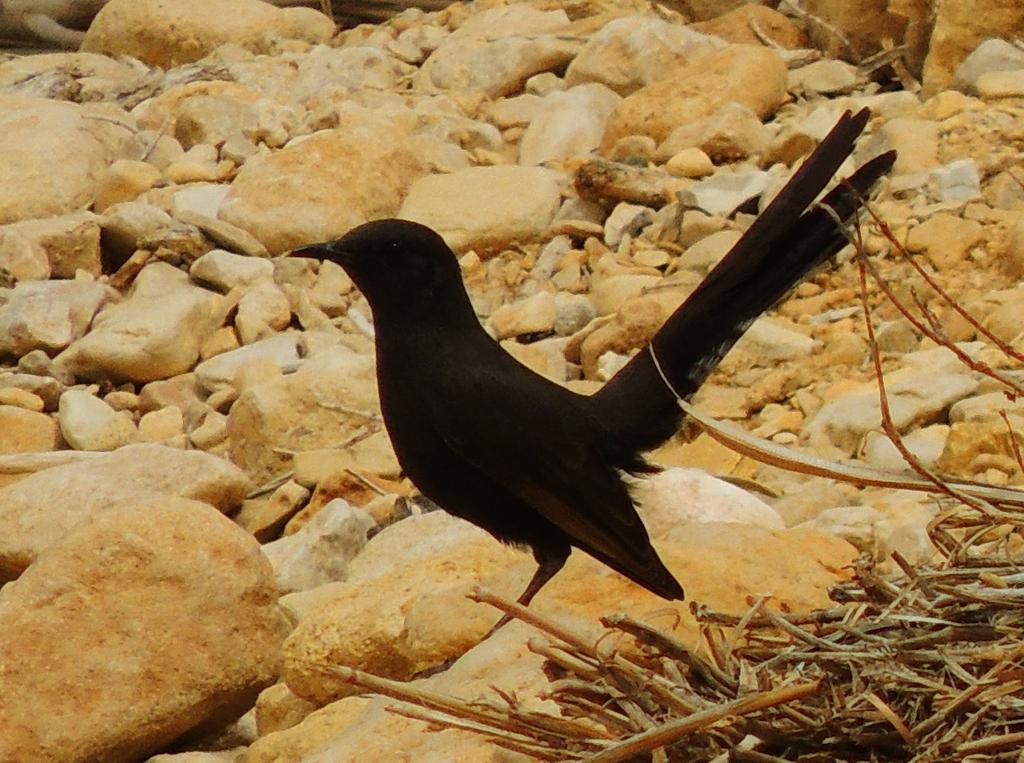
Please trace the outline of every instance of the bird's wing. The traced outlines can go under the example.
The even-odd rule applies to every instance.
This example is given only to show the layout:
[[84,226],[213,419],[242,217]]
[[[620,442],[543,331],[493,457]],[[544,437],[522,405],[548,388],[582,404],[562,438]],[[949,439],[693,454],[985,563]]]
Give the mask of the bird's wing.
[[572,543],[628,577],[668,598],[682,598],[682,590],[663,566],[651,546],[649,536],[632,503],[628,489],[600,447],[599,424],[591,418],[580,397],[534,374],[506,355],[508,362],[481,362],[450,378],[448,396],[463,401],[463,405],[433,405],[430,414],[434,427],[447,446],[474,469],[510,493],[568,535]]

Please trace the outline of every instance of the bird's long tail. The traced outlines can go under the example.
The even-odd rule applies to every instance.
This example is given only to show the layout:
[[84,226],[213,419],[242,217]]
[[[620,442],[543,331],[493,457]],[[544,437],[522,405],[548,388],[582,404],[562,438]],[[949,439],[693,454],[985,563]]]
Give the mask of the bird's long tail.
[[[866,163],[842,184],[835,187],[819,204],[807,210],[851,152],[870,115],[866,109],[854,115],[847,112],[749,229],[652,339],[652,348],[665,375],[680,396],[687,398],[694,393],[755,318],[775,304],[806,275],[839,252],[848,241],[826,206],[841,220],[848,221],[859,211],[863,198],[894,163],[895,152],[885,153]],[[596,414],[608,428],[617,446],[633,453],[655,447],[678,429],[682,416],[674,396],[663,381],[649,351],[641,351],[591,399]]]

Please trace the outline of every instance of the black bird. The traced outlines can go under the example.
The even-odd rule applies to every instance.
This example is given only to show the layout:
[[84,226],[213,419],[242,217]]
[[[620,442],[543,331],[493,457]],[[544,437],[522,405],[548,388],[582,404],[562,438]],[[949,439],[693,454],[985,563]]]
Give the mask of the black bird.
[[[565,563],[573,545],[665,600],[684,599],[683,588],[661,562],[635,509],[623,475],[658,471],[641,456],[678,430],[683,416],[657,365],[680,396],[690,397],[749,325],[812,270],[842,249],[847,240],[832,217],[817,206],[806,211],[851,151],[869,116],[866,109],[854,116],[846,114],[728,254],[652,339],[651,351],[640,352],[594,396],[579,395],[534,373],[505,352],[481,327],[466,292],[455,256],[437,233],[422,225],[402,220],[379,220],[361,225],[338,240],[302,248],[292,254],[332,261],[344,268],[367,299],[374,317],[378,384],[384,420],[400,465],[420,491],[442,508],[485,529],[502,542],[531,548],[539,567],[519,600],[524,606]],[[873,185],[893,164],[892,152],[871,160],[822,200],[844,221],[853,217]]]

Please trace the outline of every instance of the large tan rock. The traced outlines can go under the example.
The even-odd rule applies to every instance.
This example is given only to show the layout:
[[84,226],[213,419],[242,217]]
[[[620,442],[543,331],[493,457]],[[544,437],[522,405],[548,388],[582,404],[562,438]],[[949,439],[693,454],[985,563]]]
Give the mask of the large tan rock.
[[668,70],[657,81],[638,90],[621,101],[610,119],[602,143],[602,149],[609,150],[619,138],[628,135],[648,135],[660,143],[677,127],[711,116],[727,103],[733,101],[745,106],[762,119],[769,117],[781,104],[786,94],[787,68],[781,57],[774,50],[752,45],[732,45],[703,56],[696,60]]
[[[338,446],[366,429],[367,417],[380,415],[375,379],[375,366],[372,357],[340,347],[311,356],[296,373],[271,378],[246,389],[231,408],[227,423],[230,458],[259,484],[291,467],[292,463],[290,453]],[[373,454],[375,436],[356,443],[351,449],[349,466],[364,471],[397,475],[398,467],[392,453],[384,462],[361,461],[362,457]]]
[[[474,585],[482,584],[503,596],[516,598],[536,568],[531,556],[506,549],[481,530],[444,515],[434,513],[402,520],[373,538],[349,568],[347,581],[284,597],[282,603],[299,621],[285,645],[285,680],[296,695],[319,704],[352,692],[348,687],[314,669],[317,664],[340,664],[403,679],[424,668],[463,654],[474,667],[462,676],[460,697],[487,690],[484,679],[514,691],[528,690],[538,678],[523,682],[522,664],[515,664],[526,652],[527,629],[503,631],[483,645],[473,647],[497,619],[496,611],[465,598]],[[844,542],[817,532],[769,530],[744,524],[676,524],[654,540],[660,555],[686,589],[688,598],[727,612],[745,612],[747,595],[766,592],[798,611],[827,605],[827,587],[838,580],[856,551]],[[541,592],[531,606],[542,613],[597,635],[599,616],[624,611],[641,618],[680,618],[676,631],[685,640],[693,640],[698,629],[686,602],[667,603],[582,553],[574,552],[568,564]],[[518,676],[519,686],[502,683],[503,676]]]
[[490,8],[473,14],[432,53],[415,74],[413,81],[417,89],[431,91],[438,89],[481,91],[493,98],[518,92],[531,75],[564,67],[578,51],[578,42],[556,34],[568,25],[568,18],[563,10],[545,11],[522,3],[501,7]]
[[319,19],[304,14],[296,15],[259,0],[110,0],[94,19],[82,44],[82,51],[105,54],[112,57],[131,56],[151,65],[168,68],[198,60],[222,44],[232,42],[257,51],[267,49],[267,38],[280,37],[305,39],[310,42],[326,42],[334,32],[334,24],[321,13]]
[[337,129],[319,132],[266,157],[248,161],[236,178],[218,213],[221,218],[251,233],[274,254],[314,242],[336,238],[366,220],[394,215],[411,183],[427,171],[422,142],[384,119],[345,117]]
[[0,169],[0,224],[35,218],[41,218],[73,212],[91,203],[99,174],[113,156],[110,148],[90,131],[81,106],[65,101],[4,95],[0,99],[0,156],[4,157]]
[[140,500],[162,495],[177,496],[207,503],[222,511],[238,506],[251,486],[242,472],[223,459],[197,451],[186,451],[154,444],[139,444],[125,447],[109,455],[38,472],[0,490],[0,580],[16,577],[45,549],[57,543],[72,529],[100,510],[116,506],[140,507]]
[[538,239],[547,230],[557,212],[561,199],[557,177],[551,170],[541,167],[505,166],[470,167],[453,173],[430,175],[422,178],[413,185],[399,212],[399,217],[424,224],[436,230],[456,252],[469,249],[497,250],[515,243]]
[[566,85],[572,86],[592,82],[601,83],[622,95],[628,94],[661,78],[666,69],[684,64],[725,45],[722,41],[681,24],[671,23],[655,16],[624,16],[608,22],[597,33],[593,34],[569,66],[565,75]]
[[247,710],[260,690],[274,681],[279,667],[279,646],[287,628],[278,607],[270,566],[253,538],[210,506],[178,498],[166,497],[100,512],[42,554],[23,576],[0,591],[0,654],[0,759],[27,763],[49,761],[132,761],[145,758],[196,726],[226,722]]
[[162,261],[146,266],[137,278],[127,299],[102,311],[95,319],[91,330],[57,357],[54,363],[80,378],[102,378],[146,382],[167,378],[191,370],[199,356],[199,349],[206,337],[216,328],[214,318],[220,296],[193,284],[187,274]]

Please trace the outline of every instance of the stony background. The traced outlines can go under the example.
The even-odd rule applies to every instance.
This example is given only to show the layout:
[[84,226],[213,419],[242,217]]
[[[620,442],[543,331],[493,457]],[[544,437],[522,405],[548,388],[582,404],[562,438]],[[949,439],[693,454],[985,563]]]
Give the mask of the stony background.
[[[81,51],[0,57],[0,609],[0,759],[24,761],[201,761],[512,760],[461,732],[430,733],[334,680],[321,667],[338,663],[400,679],[465,652],[430,688],[468,699],[501,687],[532,703],[544,678],[519,623],[474,647],[497,615],[464,596],[477,583],[514,596],[533,572],[533,559],[440,512],[425,511],[400,473],[378,415],[369,310],[339,267],[277,256],[375,217],[399,215],[436,226],[456,250],[478,313],[505,348],[541,374],[591,392],[645,342],[751,222],[750,210],[779,186],[843,110],[869,105],[875,114],[856,160],[896,147],[901,157],[874,205],[896,235],[987,328],[1020,351],[1024,291],[1024,51],[998,38],[1024,33],[1024,7],[1014,0],[963,3],[904,0],[806,0],[787,16],[770,7],[724,1],[467,3],[432,12],[411,8],[380,25],[342,30],[313,7],[276,7],[254,0],[112,0],[107,3],[36,3],[35,10],[86,14]],[[651,456],[670,469],[636,489],[657,548],[694,600],[736,612],[757,592],[795,609],[820,606],[858,552],[923,561],[931,552],[924,528],[937,509],[927,496],[802,477],[751,462],[700,436],[674,439]],[[696,399],[705,410],[782,445],[896,471],[905,467],[881,426],[852,263],[813,276],[751,330]],[[1022,481],[1002,410],[1019,432],[1023,410],[996,385],[920,335],[889,303],[871,294],[895,422],[923,464],[1000,485]],[[692,637],[688,605],[670,606],[578,553],[535,602],[537,610],[597,633],[597,616],[622,609]],[[908,302],[915,288],[962,350],[1019,379],[1018,370],[915,279],[874,233],[866,245]],[[750,493],[698,469],[757,487]]]

